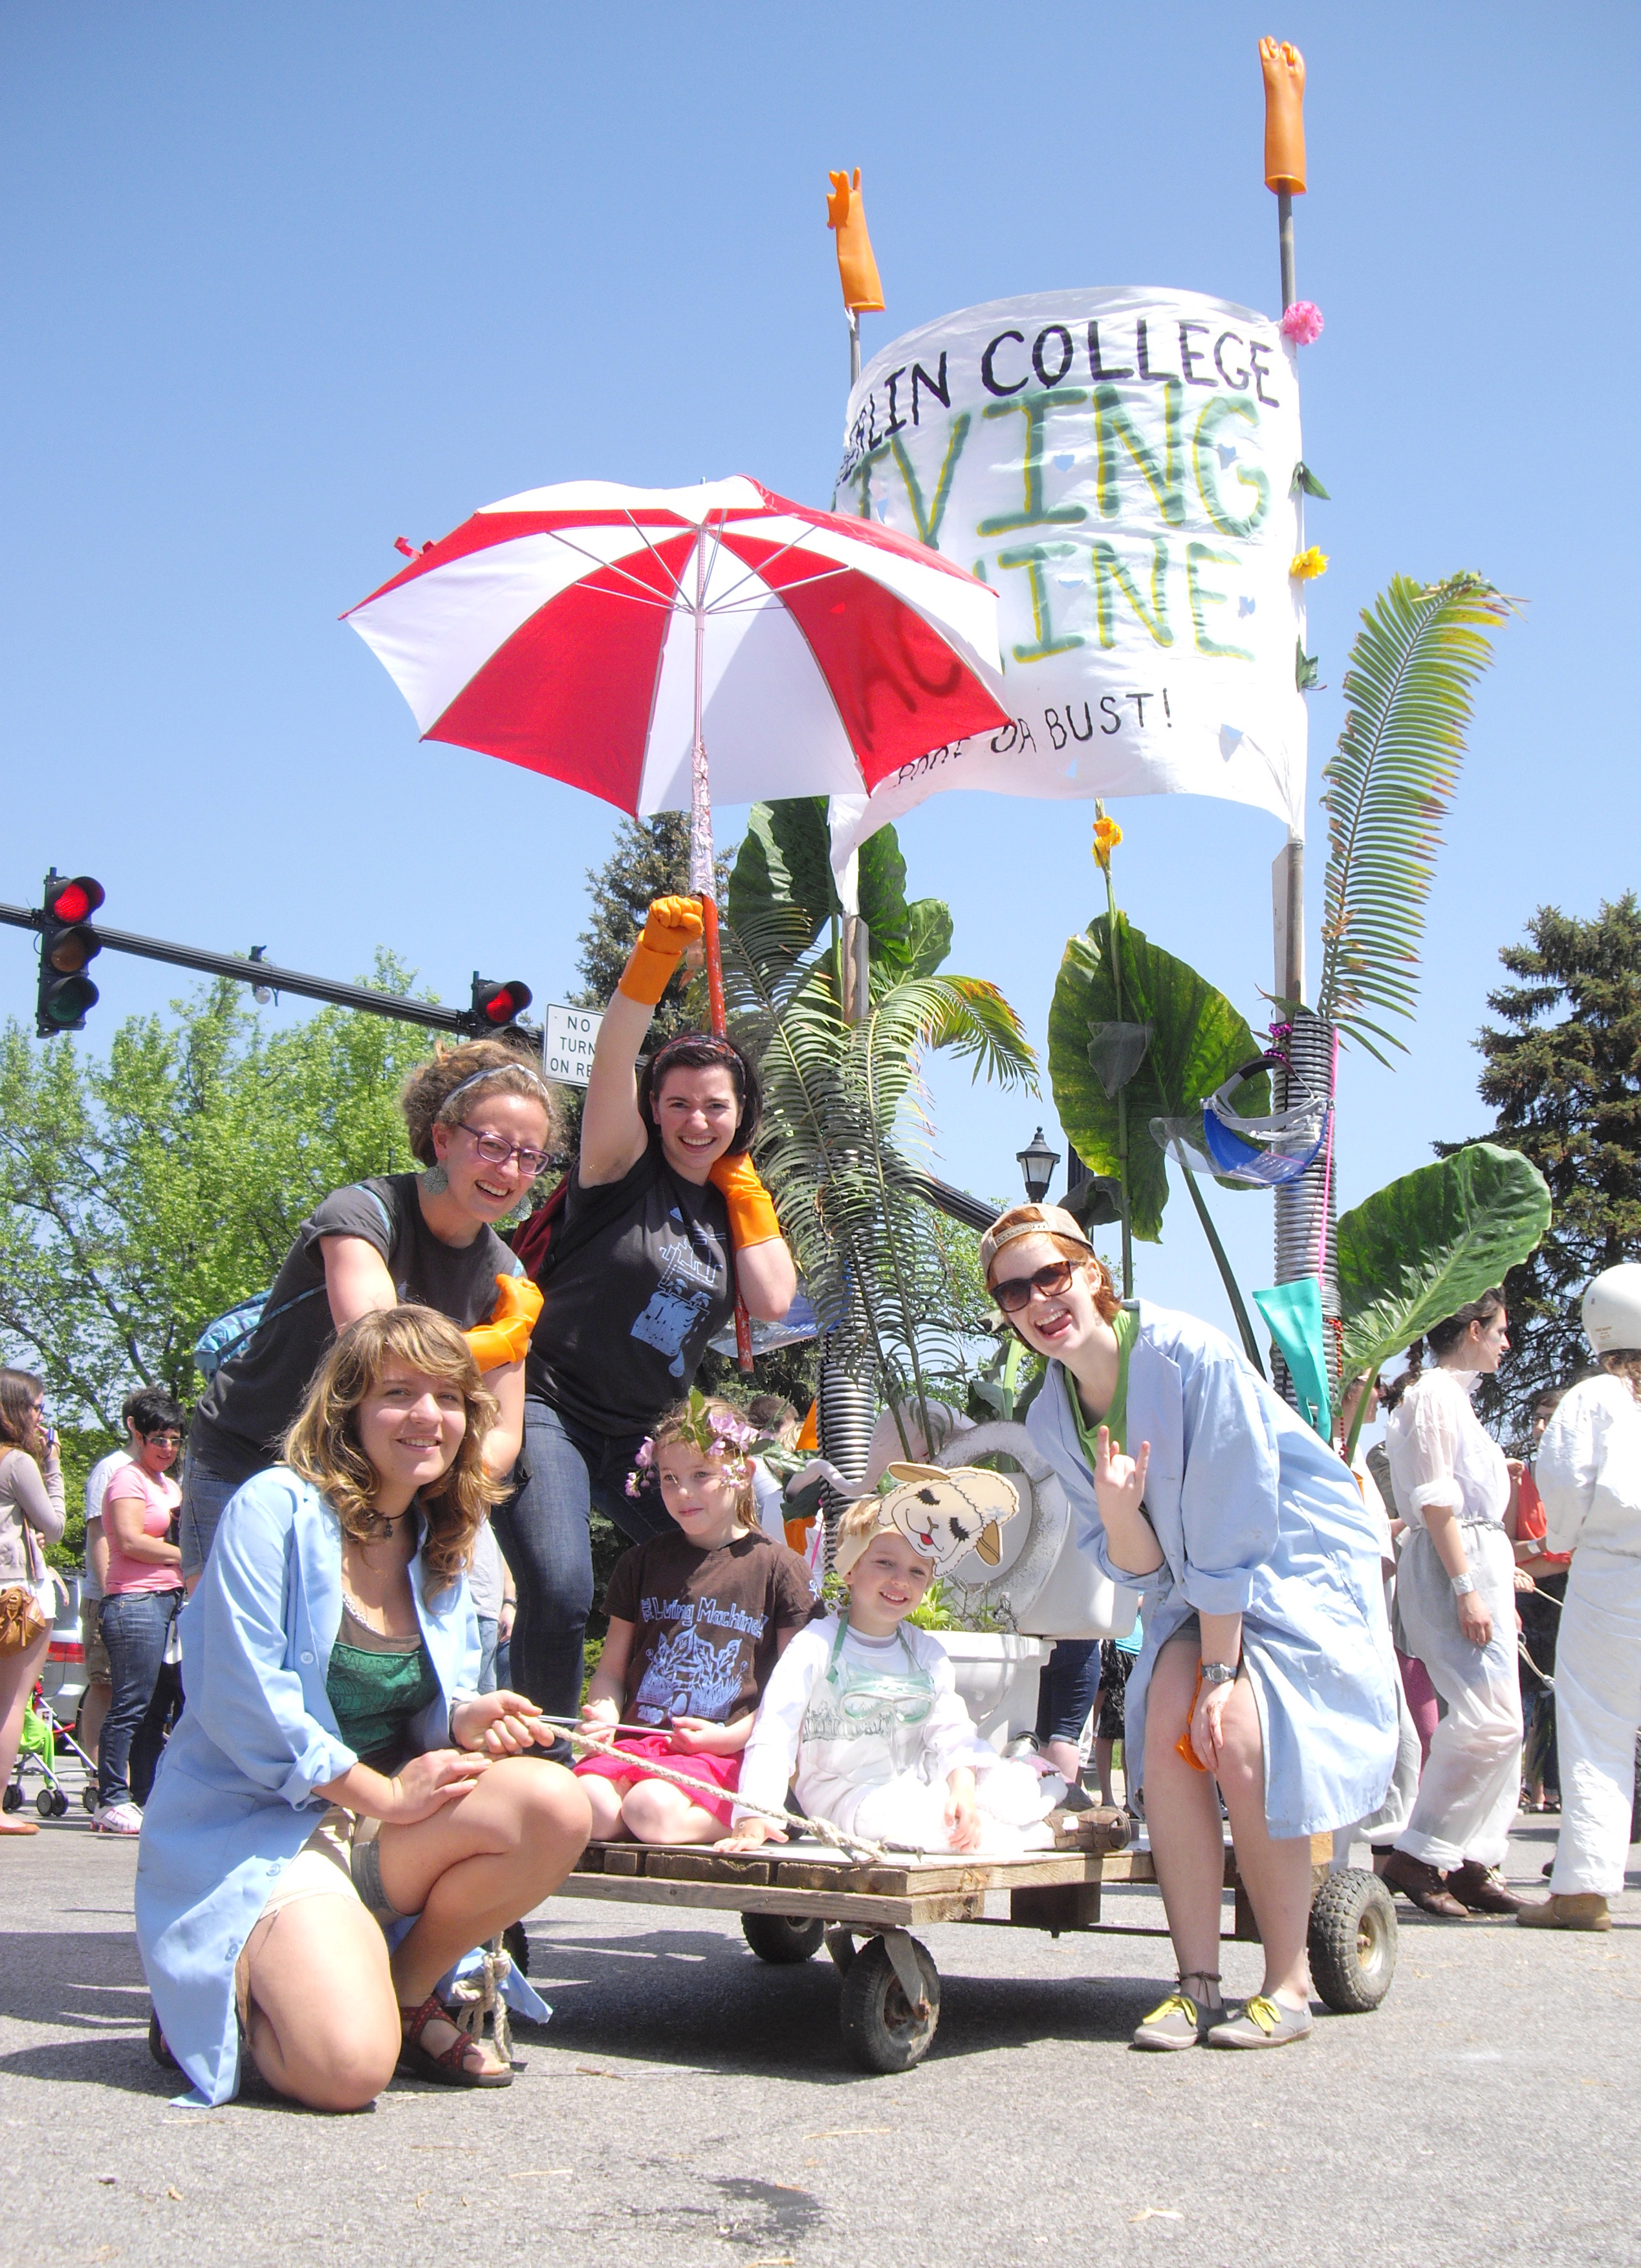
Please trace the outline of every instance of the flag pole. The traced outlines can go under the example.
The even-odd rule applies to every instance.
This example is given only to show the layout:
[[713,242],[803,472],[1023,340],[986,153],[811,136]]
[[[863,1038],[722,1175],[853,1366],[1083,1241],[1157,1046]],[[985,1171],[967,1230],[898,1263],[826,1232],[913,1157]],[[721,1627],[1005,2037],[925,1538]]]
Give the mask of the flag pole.
[[[1277,200],[1280,284],[1284,314],[1296,298],[1293,197],[1306,190],[1306,158],[1303,118],[1304,57],[1292,44],[1267,37],[1259,42],[1265,99],[1264,179]],[[1290,819],[1289,838],[1272,866],[1272,891],[1275,954],[1274,987],[1281,1013],[1302,1003],[1304,986],[1304,839],[1297,830],[1301,820]]]
[[[711,1030],[719,1037],[726,1035],[726,1016],[722,970],[710,792],[710,773],[703,725],[705,614],[705,526],[698,532],[695,548],[695,586],[693,610],[694,649],[690,889],[700,899]],[[748,1312],[738,1292],[734,1317],[738,1366],[744,1374],[753,1374],[754,1365]]]

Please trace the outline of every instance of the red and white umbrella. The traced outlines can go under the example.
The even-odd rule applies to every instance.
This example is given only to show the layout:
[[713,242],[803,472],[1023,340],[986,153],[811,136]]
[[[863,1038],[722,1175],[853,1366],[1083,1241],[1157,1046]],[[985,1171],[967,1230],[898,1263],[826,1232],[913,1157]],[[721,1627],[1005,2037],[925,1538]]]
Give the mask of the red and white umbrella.
[[403,691],[423,737],[488,753],[585,790],[634,814],[691,807],[695,817],[691,887],[711,892],[710,797],[741,803],[764,797],[865,792],[933,748],[1008,721],[995,693],[1000,673],[994,592],[926,548],[879,526],[793,504],[742,476],[671,491],[579,481],[526,492],[481,510],[346,615]]

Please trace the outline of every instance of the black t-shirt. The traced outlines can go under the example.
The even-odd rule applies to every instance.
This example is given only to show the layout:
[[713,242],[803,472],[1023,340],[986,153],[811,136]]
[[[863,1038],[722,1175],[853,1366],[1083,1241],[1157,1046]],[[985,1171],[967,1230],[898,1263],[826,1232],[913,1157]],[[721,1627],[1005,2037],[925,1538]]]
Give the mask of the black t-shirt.
[[776,1659],[780,1636],[802,1627],[819,1611],[805,1565],[796,1553],[754,1530],[712,1550],[702,1550],[674,1528],[625,1553],[612,1572],[605,1602],[609,1616],[634,1624],[622,1721],[666,1727],[679,1715],[726,1723],[754,1709]]
[[447,1245],[426,1225],[418,1198],[416,1174],[370,1178],[330,1193],[303,1224],[267,1298],[263,1322],[240,1349],[221,1365],[196,1409],[190,1427],[190,1444],[208,1469],[237,1484],[277,1462],[283,1433],[300,1409],[308,1384],[335,1336],[320,1239],[335,1233],[361,1238],[382,1255],[401,1300],[429,1306],[466,1329],[487,1318],[497,1302],[497,1277],[519,1273],[519,1263],[489,1226],[465,1247]]
[[586,1189],[573,1176],[556,1238],[562,1259],[550,1263],[543,1280],[544,1306],[534,1330],[526,1389],[577,1423],[607,1436],[645,1432],[663,1409],[688,1394],[710,1338],[732,1314],[736,1292],[725,1199],[712,1184],[695,1185],[667,1167],[658,1135],[652,1134],[646,1152],[620,1182]]

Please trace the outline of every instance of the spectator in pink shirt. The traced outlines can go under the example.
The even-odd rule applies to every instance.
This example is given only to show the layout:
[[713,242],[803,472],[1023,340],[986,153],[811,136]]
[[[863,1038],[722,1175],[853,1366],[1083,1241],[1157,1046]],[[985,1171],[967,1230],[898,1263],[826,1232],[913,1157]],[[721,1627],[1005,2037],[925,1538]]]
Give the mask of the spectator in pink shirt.
[[145,1796],[159,1756],[166,1712],[155,1706],[175,1621],[186,1599],[178,1544],[171,1538],[181,1493],[167,1473],[181,1446],[183,1418],[180,1406],[161,1390],[154,1388],[136,1399],[129,1422],[140,1447],[131,1461],[110,1476],[103,1500],[103,1523],[108,1557],[100,1625],[112,1670],[113,1700],[104,1723],[99,1749],[98,1804],[92,1823],[99,1831],[130,1835],[140,1833],[143,1815],[133,1797],[133,1779]]

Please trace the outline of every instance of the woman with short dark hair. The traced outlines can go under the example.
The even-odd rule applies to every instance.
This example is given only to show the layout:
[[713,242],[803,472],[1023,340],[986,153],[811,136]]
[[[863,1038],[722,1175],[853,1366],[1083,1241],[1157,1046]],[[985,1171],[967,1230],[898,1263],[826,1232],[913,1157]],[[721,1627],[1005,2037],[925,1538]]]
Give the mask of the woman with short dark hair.
[[776,1213],[749,1156],[762,1101],[754,1067],[731,1040],[695,1031],[673,1037],[636,1069],[655,1005],[702,924],[696,899],[657,899],[602,1021],[584,1105],[579,1152],[541,1280],[546,1295],[526,1361],[523,1474],[519,1491],[496,1522],[519,1587],[511,1657],[516,1683],[544,1709],[568,1717],[579,1712],[585,1628],[594,1593],[589,1524],[594,1506],[635,1545],[668,1529],[659,1502],[624,1493],[638,1447],[663,1410],[688,1394],[710,1337],[731,1319],[739,1291],[751,1315],[777,1321],[791,1307],[798,1280]]
[[[24,1637],[30,1619],[40,1623],[33,1638],[0,1655],[0,1786],[11,1782],[28,1700],[49,1644],[55,1609],[55,1590],[42,1548],[60,1540],[65,1525],[64,1495],[55,1432],[43,1419],[43,1382],[32,1373],[0,1368],[0,1592],[8,1609],[4,1622],[14,1636]],[[0,1836],[27,1836],[38,1832],[37,1822],[0,1814]]]
[[182,1409],[162,1389],[148,1388],[128,1405],[136,1453],[111,1476],[103,1496],[103,1526],[107,1554],[99,1627],[110,1663],[112,1697],[99,1744],[96,1831],[136,1836],[143,1825],[142,1807],[152,1783],[178,1684],[173,1626],[186,1598],[179,1548],[172,1534],[181,1495],[170,1472],[183,1442]]

